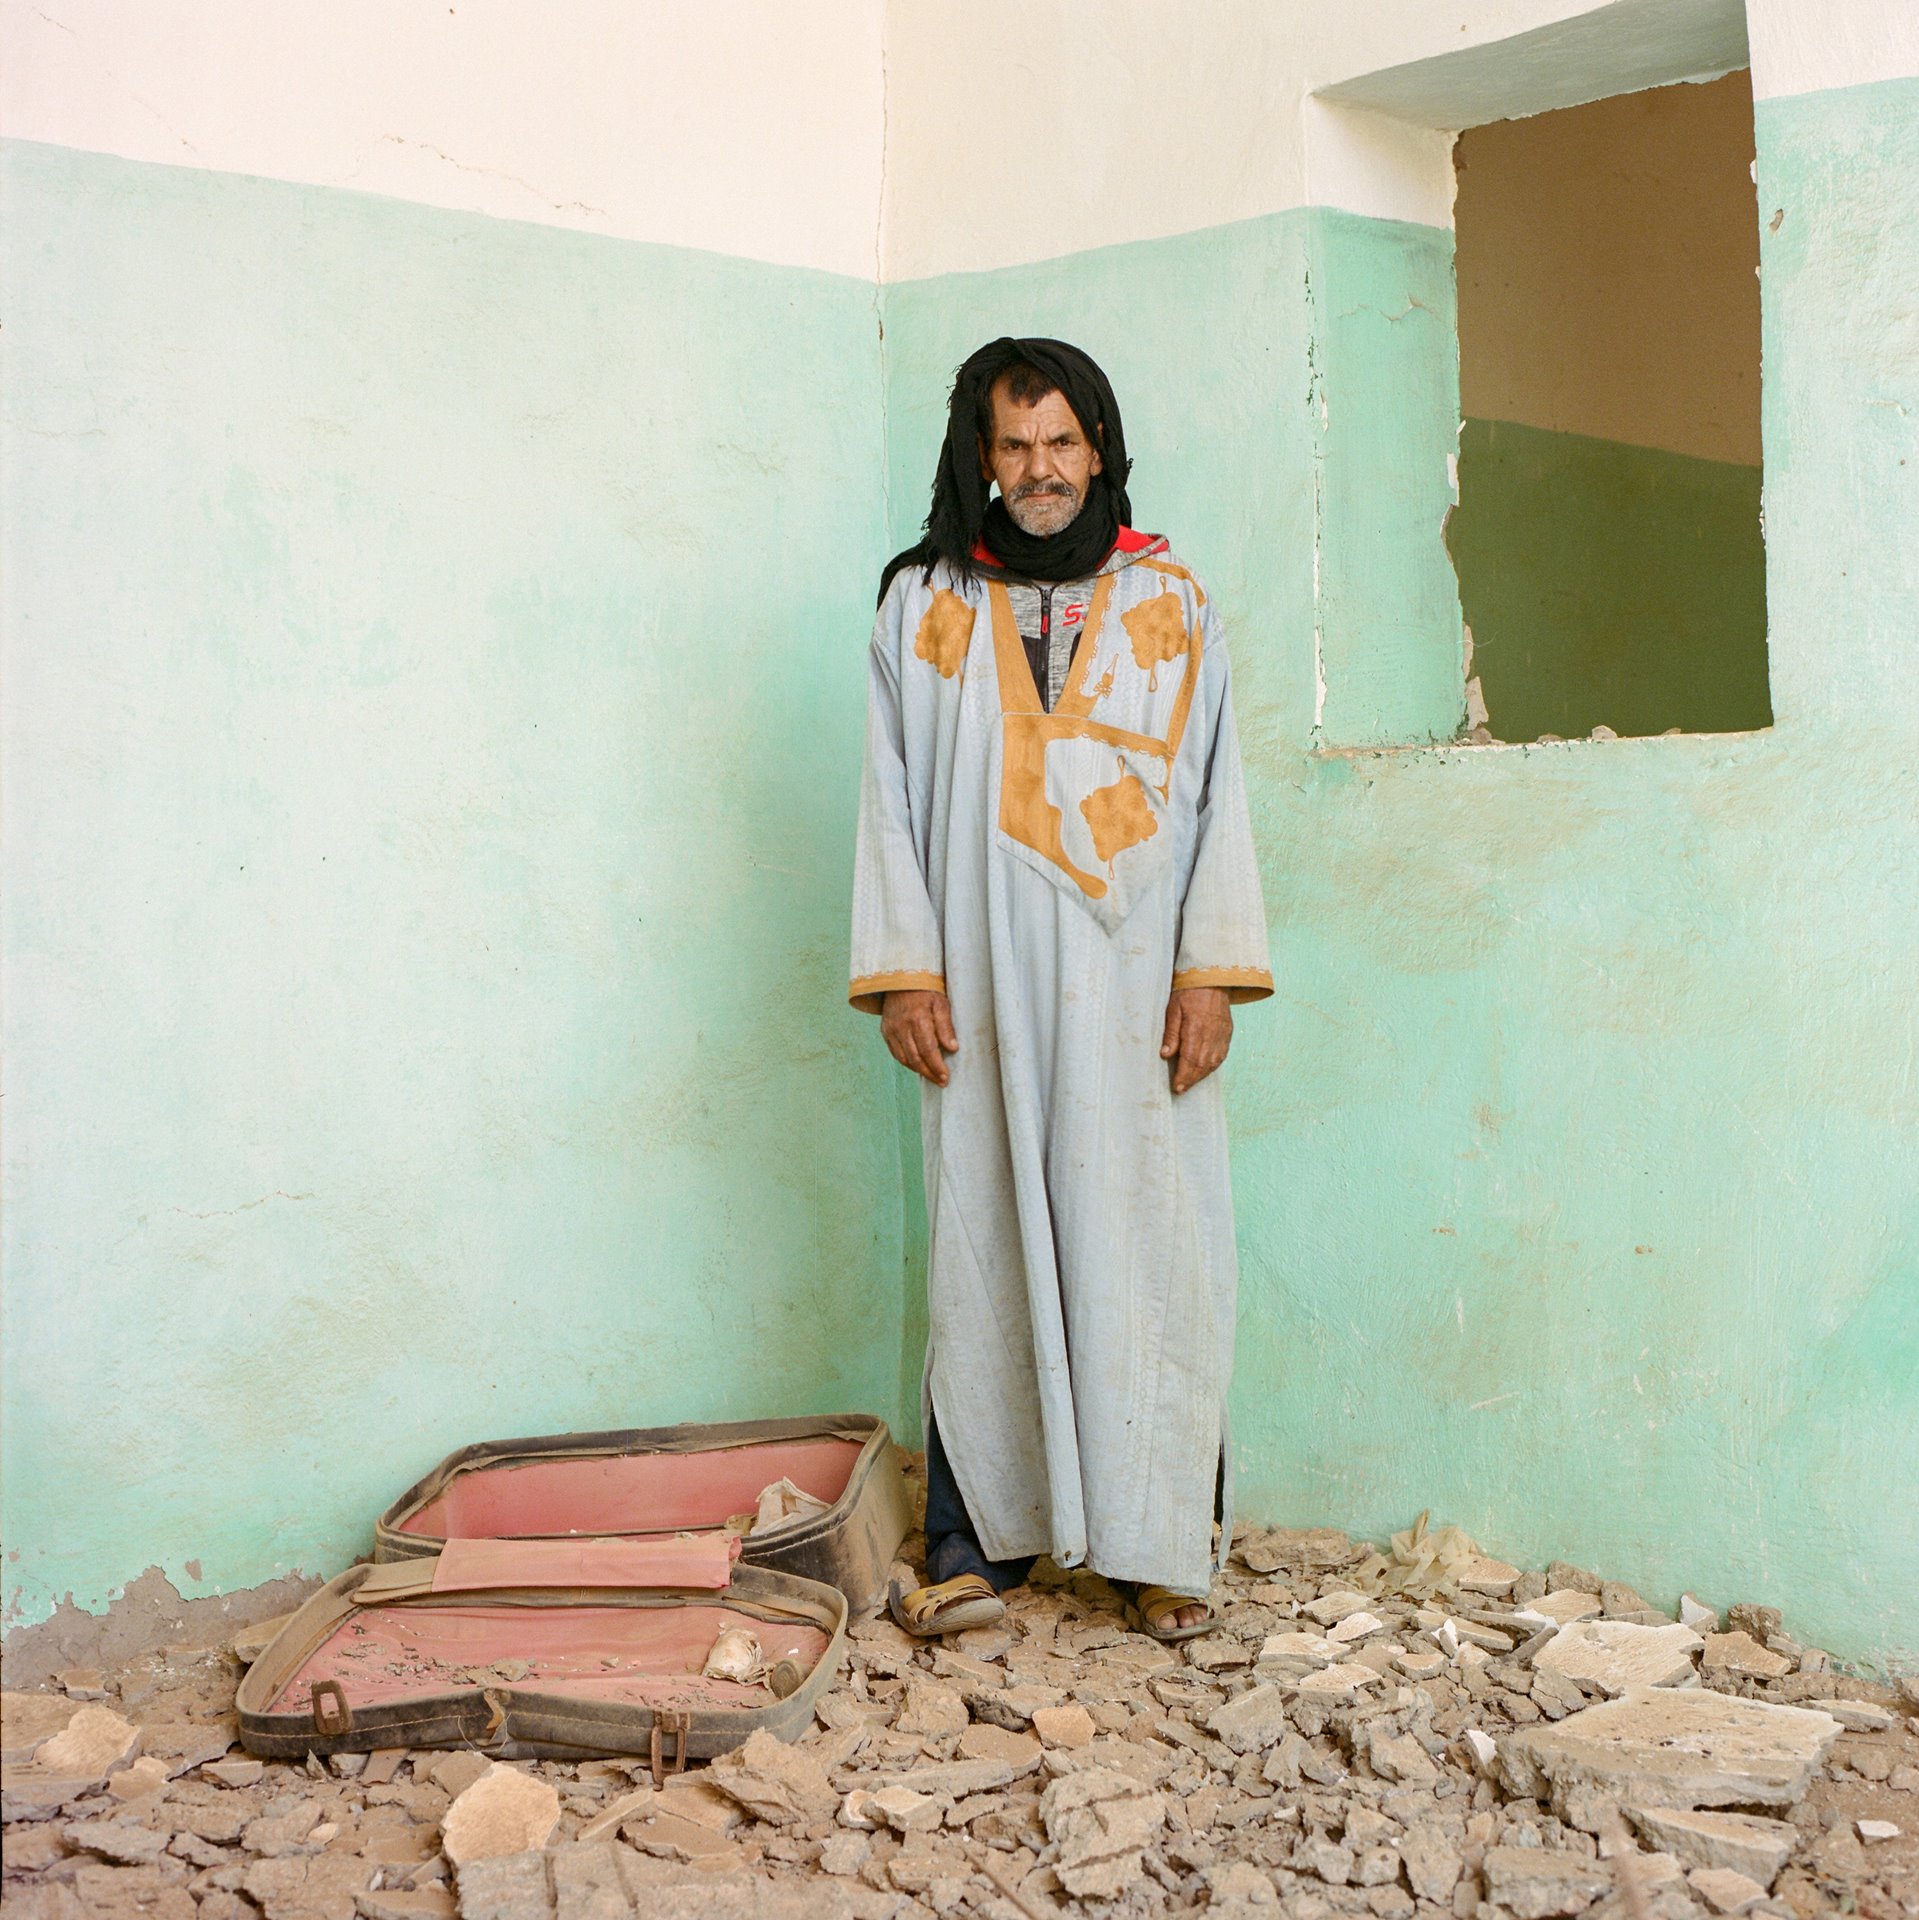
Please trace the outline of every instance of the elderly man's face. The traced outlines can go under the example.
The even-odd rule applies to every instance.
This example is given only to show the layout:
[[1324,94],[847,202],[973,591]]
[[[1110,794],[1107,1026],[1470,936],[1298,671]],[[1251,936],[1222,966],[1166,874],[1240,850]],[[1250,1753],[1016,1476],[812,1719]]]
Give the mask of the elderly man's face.
[[1063,395],[1055,390],[1030,403],[1013,400],[1005,377],[992,388],[993,435],[981,451],[982,475],[997,484],[1014,524],[1031,536],[1058,534],[1074,520],[1084,503],[1092,478],[1102,472],[1102,460]]

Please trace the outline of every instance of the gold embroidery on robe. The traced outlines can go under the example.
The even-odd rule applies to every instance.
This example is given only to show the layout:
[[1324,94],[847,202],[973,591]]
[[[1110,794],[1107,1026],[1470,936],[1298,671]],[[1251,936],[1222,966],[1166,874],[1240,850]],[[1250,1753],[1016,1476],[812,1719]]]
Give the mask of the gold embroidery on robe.
[[917,629],[914,647],[915,656],[934,666],[943,678],[952,678],[961,671],[967,654],[975,619],[975,611],[963,598],[942,587],[935,594]]
[[1079,807],[1091,832],[1096,855],[1109,868],[1120,853],[1152,837],[1158,831],[1159,821],[1138,778],[1128,771],[1112,784],[1095,790],[1082,800]]
[[[1199,665],[1200,643],[1197,625],[1189,634],[1177,605],[1175,611],[1182,651],[1190,654],[1163,739],[1115,727],[1090,719],[1096,701],[1110,691],[1111,667],[1093,687],[1087,685],[1114,576],[1099,579],[1068,679],[1053,713],[1044,712],[1004,585],[989,583],[989,601],[1002,710],[1003,740],[999,824],[1002,831],[1067,874],[1089,899],[1103,899],[1110,891],[1108,879],[1080,868],[1067,853],[1062,836],[1063,815],[1045,793],[1045,753],[1050,742],[1072,738],[1086,739],[1151,757],[1164,772],[1155,783],[1163,801],[1170,793],[1172,766],[1189,716]],[[1111,833],[1134,821],[1131,798],[1108,788],[1100,806]],[[1095,839],[1095,850],[1108,865],[1120,852],[1151,837],[1151,828],[1104,851]],[[1146,804],[1146,788],[1136,773],[1128,775],[1140,803]],[[1082,815],[1093,825],[1087,806],[1097,795],[1081,802]]]
[[1189,650],[1189,637],[1180,595],[1170,590],[1132,608],[1121,619],[1131,641],[1134,659],[1140,670],[1149,673],[1149,690],[1156,691],[1158,665],[1174,660]]

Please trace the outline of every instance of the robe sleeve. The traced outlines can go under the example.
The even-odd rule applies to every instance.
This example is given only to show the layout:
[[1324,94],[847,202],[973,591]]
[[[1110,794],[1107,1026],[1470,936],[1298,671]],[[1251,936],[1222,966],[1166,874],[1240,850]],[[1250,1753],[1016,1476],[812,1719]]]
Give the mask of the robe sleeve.
[[868,722],[858,819],[853,890],[850,1001],[856,1009],[878,1015],[888,991],[945,990],[943,938],[929,895],[911,808],[900,681],[900,653],[904,588],[895,588],[881,605],[869,657]]
[[1265,913],[1231,701],[1230,669],[1222,631],[1209,601],[1202,614],[1204,678],[1201,689],[1207,754],[1206,776],[1200,802],[1194,863],[1183,901],[1172,988],[1224,987],[1234,1004],[1269,997],[1273,991]]

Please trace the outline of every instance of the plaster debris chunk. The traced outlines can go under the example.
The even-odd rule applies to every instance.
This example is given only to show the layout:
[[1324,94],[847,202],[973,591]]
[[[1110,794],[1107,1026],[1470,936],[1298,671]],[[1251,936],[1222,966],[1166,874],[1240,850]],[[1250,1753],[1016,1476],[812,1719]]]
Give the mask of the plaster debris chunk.
[[1788,1806],[1800,1799],[1842,1729],[1824,1712],[1745,1700],[1698,1689],[1682,1690],[1633,1687],[1621,1697],[1583,1710],[1555,1724],[1523,1727],[1498,1742],[1497,1774],[1513,1792],[1550,1800],[1560,1819],[1595,1832],[1606,1800],[1665,1807]]
[[873,1792],[856,1792],[848,1795],[840,1810],[841,1823],[855,1829],[889,1828],[899,1833],[930,1832],[939,1830],[943,1824],[947,1802],[938,1797],[896,1786]]
[[1792,1671],[1792,1662],[1781,1655],[1770,1652],[1743,1630],[1709,1635],[1704,1639],[1703,1665],[1710,1670],[1721,1670],[1757,1678],[1775,1678]]
[[255,1862],[247,1868],[241,1886],[268,1920],[355,1920],[358,1895],[367,1888],[371,1872],[364,1861],[348,1857],[272,1859]]
[[1188,1666],[1201,1673],[1214,1673],[1251,1664],[1254,1656],[1241,1641],[1227,1634],[1210,1634],[1187,1643],[1185,1657]]
[[485,1774],[492,1763],[486,1756],[476,1752],[464,1750],[437,1758],[426,1767],[425,1777],[455,1799]]
[[1341,1656],[1341,1646],[1329,1636],[1302,1631],[1284,1631],[1269,1635],[1263,1643],[1257,1657],[1257,1666],[1277,1666],[1300,1674],[1334,1664]]
[[1165,1824],[1165,1803],[1162,1796],[1121,1771],[1092,1767],[1070,1773],[1052,1782],[1041,1796],[1040,1815],[1049,1839],[1059,1851],[1054,1870],[1063,1889],[1077,1898],[1114,1898],[1141,1878],[1143,1849],[1157,1838]]
[[1453,1583],[1460,1591],[1494,1597],[1503,1597],[1511,1593],[1521,1576],[1521,1569],[1482,1554],[1473,1554],[1453,1569]]
[[1379,1684],[1383,1677],[1371,1668],[1354,1662],[1334,1664],[1317,1672],[1301,1676],[1288,1683],[1295,1695],[1302,1698],[1337,1701],[1365,1688]]
[[1388,1737],[1374,1737],[1367,1746],[1368,1759],[1377,1774],[1390,1781],[1411,1784],[1430,1783],[1439,1777],[1438,1768],[1416,1739],[1410,1734]]
[[961,1736],[957,1750],[959,1759],[1016,1764],[1024,1768],[1037,1764],[1041,1751],[1041,1741],[1036,1734],[1014,1731],[989,1723],[973,1723]]
[[1314,1600],[1300,1609],[1301,1614],[1323,1626],[1329,1627],[1351,1615],[1366,1611],[1369,1604],[1367,1597],[1350,1591],[1341,1590]]
[[76,1715],[74,1702],[56,1694],[18,1691],[0,1692],[0,1763],[10,1767],[29,1763],[46,1741],[64,1730]]
[[1362,1610],[1345,1616],[1328,1629],[1327,1638],[1337,1645],[1349,1646],[1385,1629],[1385,1622],[1368,1612]]
[[1895,1717],[1888,1709],[1866,1702],[1835,1698],[1824,1702],[1824,1710],[1831,1713],[1848,1731],[1879,1732],[1890,1730],[1895,1724]]
[[1236,1905],[1242,1908],[1278,1907],[1279,1897],[1272,1878],[1248,1861],[1234,1861],[1220,1866],[1207,1868],[1203,1873],[1209,1896],[1208,1912]]
[[252,1759],[222,1760],[204,1765],[200,1770],[203,1775],[227,1788],[242,1789],[255,1785],[264,1774],[264,1762]]
[[1606,1620],[1582,1620],[1560,1627],[1551,1641],[1534,1656],[1534,1670],[1596,1687],[1614,1697],[1631,1686],[1672,1687],[1694,1676],[1693,1658],[1704,1642],[1690,1628],[1674,1623],[1653,1627]]
[[1255,1572],[1328,1572],[1347,1566],[1364,1555],[1365,1549],[1356,1545],[1345,1532],[1330,1528],[1298,1529],[1271,1528],[1252,1531],[1242,1537],[1234,1549],[1238,1558]]
[[442,1849],[455,1868],[477,1860],[501,1857],[543,1848],[559,1824],[560,1800],[554,1786],[513,1766],[495,1762],[454,1800],[441,1821]]
[[1329,1885],[1344,1886],[1350,1882],[1356,1863],[1355,1855],[1352,1849],[1326,1838],[1316,1836],[1302,1840],[1294,1849],[1292,1864],[1296,1871],[1310,1873]]
[[579,1842],[591,1844],[603,1841],[615,1834],[630,1820],[642,1818],[657,1806],[660,1796],[649,1784],[618,1796],[585,1822],[575,1836]]
[[109,1777],[106,1783],[106,1793],[124,1804],[146,1799],[166,1789],[172,1776],[164,1761],[146,1755]]
[[908,1682],[894,1725],[898,1731],[936,1738],[960,1734],[968,1724],[969,1718],[961,1693],[955,1688],[935,1680],[916,1678]]
[[64,1671],[57,1676],[58,1682],[70,1699],[82,1702],[102,1701],[107,1697],[103,1673],[98,1668],[72,1668]]
[[1700,1601],[1690,1591],[1681,1594],[1677,1616],[1681,1623],[1704,1635],[1715,1633],[1719,1630],[1720,1622],[1717,1611]]
[[889,1773],[878,1773],[863,1782],[874,1791],[895,1785],[956,1800],[1002,1788],[1035,1769],[1039,1757],[1037,1753],[1028,1760],[965,1760],[931,1764]]
[[1288,1731],[1285,1695],[1278,1686],[1263,1683],[1241,1694],[1213,1710],[1208,1723],[1210,1729],[1234,1754],[1257,1752],[1280,1740]]
[[669,1860],[698,1862],[731,1861],[740,1858],[740,1850],[717,1829],[666,1811],[636,1815],[623,1825],[621,1836],[646,1853]]
[[833,1834],[823,1845],[819,1862],[822,1871],[834,1876],[848,1877],[858,1874],[871,1855],[872,1844],[865,1834],[853,1830]]
[[1092,1745],[1096,1730],[1092,1716],[1084,1706],[1076,1703],[1036,1710],[1032,1717],[1033,1731],[1047,1748],[1081,1749]]
[[1551,1622],[1564,1626],[1599,1617],[1603,1611],[1598,1597],[1572,1588],[1566,1588],[1549,1592],[1528,1603],[1515,1614],[1528,1624]]
[[[361,1920],[456,1920],[458,1908],[454,1895],[444,1887],[430,1886],[417,1889],[401,1888],[370,1890],[357,1894],[356,1903]],[[201,1911],[204,1920],[206,1910],[203,1904]]]
[[810,1753],[782,1742],[762,1728],[755,1731],[742,1746],[716,1758],[706,1771],[709,1782],[756,1817],[776,1825],[803,1825],[832,1817],[840,1801],[820,1762]]
[[152,1865],[165,1852],[171,1834],[156,1831],[135,1819],[122,1817],[76,1821],[63,1828],[63,1837],[74,1850],[87,1852],[107,1861],[127,1865]]
[[543,1851],[529,1851],[480,1857],[459,1866],[457,1881],[460,1920],[553,1920],[554,1912],[547,1858]]
[[666,1781],[661,1807],[662,1811],[718,1831],[727,1831],[738,1825],[743,1817],[741,1805],[715,1783],[710,1768],[702,1772],[689,1772],[671,1776]]
[[1649,1842],[1689,1867],[1732,1869],[1769,1888],[1798,1843],[1799,1831],[1787,1822],[1733,1813],[1662,1808],[1628,1807],[1628,1817]]
[[1880,1843],[1898,1838],[1903,1830],[1894,1822],[1877,1819],[1860,1819],[1855,1822],[1860,1839],[1870,1843]]
[[1743,1914],[1766,1898],[1766,1889],[1747,1876],[1730,1868],[1699,1868],[1686,1875],[1688,1884],[1716,1913],[1729,1916]]
[[101,1782],[139,1756],[142,1735],[139,1727],[104,1705],[81,1706],[64,1729],[44,1741],[34,1755],[32,1765],[43,1777]]
[[1398,1842],[1400,1855],[1412,1891],[1422,1899],[1440,1903],[1448,1902],[1464,1870],[1463,1857],[1444,1831],[1434,1824],[1424,1824],[1407,1832]]
[[1442,1673],[1449,1663],[1445,1655],[1437,1651],[1396,1648],[1392,1652],[1392,1664],[1406,1677],[1415,1681],[1430,1679]]
[[1497,1846],[1487,1849],[1481,1868],[1489,1897],[1521,1920],[1545,1920],[1579,1913],[1613,1888],[1613,1876],[1609,1865],[1579,1855],[1533,1847]]
[[554,1852],[549,1863],[556,1920],[631,1920],[632,1906],[623,1884],[616,1847],[608,1843],[566,1846]]

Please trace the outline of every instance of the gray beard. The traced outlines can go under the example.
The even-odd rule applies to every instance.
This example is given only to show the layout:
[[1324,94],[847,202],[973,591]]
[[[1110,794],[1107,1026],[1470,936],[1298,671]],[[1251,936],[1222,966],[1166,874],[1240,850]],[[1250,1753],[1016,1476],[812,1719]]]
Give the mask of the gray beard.
[[1063,531],[1076,519],[1084,504],[1085,495],[1044,492],[1005,501],[1008,514],[1020,531],[1034,537],[1049,537]]

